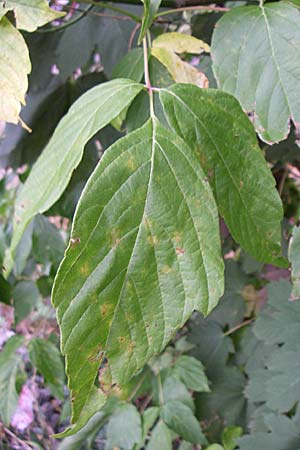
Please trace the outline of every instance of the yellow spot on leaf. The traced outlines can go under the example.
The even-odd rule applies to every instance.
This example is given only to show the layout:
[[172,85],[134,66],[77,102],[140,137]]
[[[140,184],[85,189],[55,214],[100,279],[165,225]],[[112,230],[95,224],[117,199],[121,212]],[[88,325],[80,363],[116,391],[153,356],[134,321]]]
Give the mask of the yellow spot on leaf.
[[85,263],[80,267],[80,271],[81,275],[86,276],[89,274],[89,266],[87,262]]

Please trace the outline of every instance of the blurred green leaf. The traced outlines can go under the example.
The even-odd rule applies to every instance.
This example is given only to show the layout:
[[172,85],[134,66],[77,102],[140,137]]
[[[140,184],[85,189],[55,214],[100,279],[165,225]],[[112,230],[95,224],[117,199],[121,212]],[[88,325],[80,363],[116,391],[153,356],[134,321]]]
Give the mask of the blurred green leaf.
[[167,426],[160,420],[152,431],[151,436],[147,445],[146,449],[149,450],[156,450],[160,449],[167,450],[172,450],[172,441],[170,432]]
[[22,362],[22,356],[16,353],[23,343],[23,337],[19,335],[15,335],[8,340],[4,348],[0,354],[0,415],[5,425],[9,425],[10,420],[17,406],[18,400],[18,395],[16,389],[16,378],[18,369]]
[[181,402],[179,401],[168,401],[162,408],[161,417],[166,424],[175,432],[185,440],[192,443],[196,443],[203,444],[207,443],[206,439],[201,430],[200,424],[194,415],[191,409]]
[[137,410],[132,404],[126,404],[119,407],[113,414],[109,421],[107,428],[107,435],[106,450],[112,450],[115,448],[121,448],[124,450],[132,450],[133,445],[141,441],[142,435],[141,419],[139,414]]
[[62,400],[64,399],[64,386],[65,376],[64,367],[59,350],[48,340],[37,338],[30,339],[29,348],[29,356],[31,361],[34,366],[43,377],[46,383],[50,388],[52,394]]
[[193,357],[185,355],[182,355],[177,358],[173,368],[173,374],[179,378],[187,387],[189,389],[199,392],[208,392],[210,391],[207,378],[205,374],[203,365],[200,361]]

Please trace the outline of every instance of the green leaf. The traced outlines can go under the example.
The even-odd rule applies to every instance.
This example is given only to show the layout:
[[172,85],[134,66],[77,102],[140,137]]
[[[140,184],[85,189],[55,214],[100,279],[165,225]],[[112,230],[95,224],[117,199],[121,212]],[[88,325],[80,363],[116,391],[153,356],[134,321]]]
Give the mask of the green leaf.
[[156,450],[160,449],[167,450],[172,450],[172,442],[170,430],[169,431],[168,427],[161,421],[160,420],[153,430],[152,433],[151,437],[146,448],[148,450]]
[[194,150],[201,162],[213,189],[220,213],[224,218],[234,239],[249,253],[258,260],[286,267],[286,261],[281,255],[281,228],[280,224],[283,215],[281,201],[275,186],[275,181],[268,167],[258,146],[253,128],[236,99],[228,94],[217,90],[204,90],[192,85],[181,84],[160,91],[160,97],[169,122],[174,129],[190,146]]
[[202,393],[197,395],[196,402],[196,406],[197,416],[200,420],[211,421],[223,419],[227,425],[244,425],[246,409],[246,400],[244,394],[245,384],[246,380],[242,372],[236,367],[226,366],[221,373],[216,373],[214,381],[211,387],[211,393]]
[[288,351],[285,346],[284,346],[273,353],[267,363],[268,369],[268,373],[265,385],[267,393],[267,406],[272,410],[282,412],[287,412],[291,410],[296,403],[300,401],[300,347],[298,343],[297,349]]
[[173,373],[190,389],[194,391],[203,392],[208,392],[210,391],[207,378],[205,374],[203,364],[195,358],[187,355],[182,355],[177,358],[173,369]]
[[107,401],[101,410],[95,414],[87,424],[79,431],[73,435],[66,437],[63,441],[59,443],[58,450],[81,450],[89,445],[93,442],[99,431],[102,428],[118,405],[118,401],[116,397],[110,397]]
[[240,437],[243,433],[243,429],[241,427],[231,426],[229,427],[225,427],[225,428],[222,434],[222,443],[224,447],[225,450],[233,450],[237,447],[235,440]]
[[[126,118],[126,124],[127,132],[130,132],[140,127],[150,118],[149,97],[147,91],[142,91],[134,100],[130,106]],[[173,84],[174,82],[166,68],[154,57],[150,57],[149,64],[149,77],[154,87],[167,87]],[[153,92],[155,114],[162,125],[167,125],[167,124],[157,92]]]
[[[82,158],[84,147],[87,142],[95,133],[113,120],[126,107],[144,87],[129,80],[120,79],[104,83],[91,89],[79,98],[72,106],[69,111],[60,122],[52,138],[32,169],[29,176],[19,192],[15,205],[14,232],[11,245],[11,256],[13,257],[16,247],[26,227],[32,218],[38,213],[42,213],[48,210],[61,195],[67,186],[73,171],[78,165]],[[8,269],[11,264],[8,260],[5,265]]]
[[24,39],[19,31],[4,17],[0,21],[0,39],[1,43],[0,58],[1,69],[0,80],[0,120],[17,124],[19,120],[19,116],[21,108],[21,104],[25,105],[25,96],[28,86],[27,76],[31,70],[31,66],[28,49]]
[[153,22],[155,18],[155,16],[160,6],[162,0],[141,0],[144,4],[144,15],[142,21],[141,29],[138,41],[139,45],[140,44],[145,36],[148,29],[149,29]]
[[45,339],[37,338],[30,339],[29,348],[29,356],[32,363],[38,371],[43,377],[45,381],[50,387],[50,389],[55,396],[62,400],[64,399],[64,366],[59,352],[55,345]]
[[145,365],[151,356],[161,352],[177,329],[183,325],[195,308],[207,315],[217,303],[223,289],[223,262],[220,256],[220,249],[217,212],[209,185],[205,179],[200,165],[193,153],[177,135],[166,130],[155,120],[149,120],[145,126],[121,139],[107,150],[88,182],[79,202],[75,216],[70,244],[57,275],[53,290],[53,303],[57,310],[57,315],[62,335],[62,351],[66,356],[68,377],[73,399],[73,422],[77,420],[93,385],[103,356],[107,357],[114,382],[124,384]]
[[74,435],[83,429],[97,412],[101,410],[102,407],[105,407],[107,398],[105,394],[99,389],[93,386],[85,403],[78,417],[77,421],[75,425],[66,429],[64,432],[54,435],[54,437],[59,438],[63,438],[68,437]]
[[151,429],[158,417],[160,412],[160,408],[158,407],[148,407],[143,414],[142,419],[142,446],[147,436],[150,429]]
[[292,267],[291,280],[292,278],[293,288],[291,294],[291,300],[298,300],[300,297],[300,250],[299,252],[300,244],[300,227],[294,227],[292,236],[290,241],[289,248],[288,257]]
[[0,272],[0,301],[5,304],[10,305],[11,303],[12,294],[11,290],[11,286],[3,276]]
[[16,354],[16,352],[23,342],[23,338],[19,335],[15,335],[8,340],[4,348],[0,354],[0,415],[5,425],[9,425],[10,420],[17,406],[18,400],[18,395],[16,389],[16,381],[17,371],[22,361],[21,355]]
[[112,450],[116,448],[120,448],[123,450],[132,450],[132,448],[136,443],[140,442],[142,437],[141,424],[141,419],[139,414],[135,406],[131,404],[126,404],[121,406],[115,411],[110,420],[107,427],[107,435],[106,450]]
[[213,444],[209,446],[209,448],[208,446],[206,450],[225,450],[224,447],[220,446],[222,445],[217,444]]
[[246,302],[243,296],[243,290],[248,282],[249,284],[249,278],[246,276],[239,263],[232,260],[227,260],[225,263],[225,290],[224,295],[220,301],[217,308],[210,314],[210,319],[219,323],[222,327],[229,326],[230,329],[242,323],[245,316],[246,308]]
[[122,58],[114,69],[112,74],[112,78],[127,78],[137,82],[141,82],[144,74],[144,63],[143,50],[140,48],[135,48],[131,50]]
[[300,88],[299,84],[300,68],[298,63],[300,40],[300,17],[298,9],[287,3],[280,2],[235,8],[224,15],[215,28],[212,44],[213,68],[220,88],[236,96],[245,110],[252,114],[255,127],[261,138],[267,142],[277,142],[286,138],[290,127],[290,119],[298,128],[300,121]]
[[54,57],[54,61],[60,69],[60,76],[64,78],[70,77],[78,67],[84,68],[90,66],[93,54],[95,50],[99,52],[101,56],[101,64],[103,64],[106,74],[110,76],[114,67],[118,62],[128,51],[128,41],[135,25],[134,21],[128,20],[116,20],[110,17],[112,11],[104,8],[101,13],[106,15],[102,17],[88,14],[79,21],[71,26],[66,28],[59,40]]
[[38,263],[46,265],[46,264],[52,263],[56,270],[64,254],[65,244],[59,231],[45,216],[39,215],[34,219],[33,240],[33,255],[35,259]]
[[192,443],[204,444],[206,443],[206,439],[201,430],[200,424],[189,407],[179,401],[170,401],[165,404],[162,409],[161,413],[161,417],[168,426],[181,437],[185,440]]
[[188,406],[193,412],[195,408],[193,400],[191,395],[186,386],[180,381],[172,376],[168,376],[165,380],[163,384],[163,388],[162,392],[164,401],[167,402],[174,400],[177,400]]
[[270,345],[277,344],[297,342],[300,331],[300,302],[289,302],[288,300],[291,290],[291,284],[286,280],[282,280],[280,281],[270,283],[267,288],[268,294],[268,301],[266,305],[256,321],[253,330],[256,337],[261,340]]
[[[0,13],[0,17],[8,11],[13,10],[15,15],[16,24],[17,28],[25,30],[29,32],[33,32],[39,27],[44,25],[47,23],[65,15],[65,12],[60,12],[50,8],[47,0],[5,0],[4,3],[5,4],[4,9],[5,10]],[[0,5],[1,9],[4,6]]]
[[[13,272],[16,277],[20,276],[25,269],[27,262],[32,250],[32,237],[34,225],[34,221],[31,221],[25,230],[16,248],[14,264],[13,268]],[[6,253],[4,258],[7,258],[8,253]],[[5,267],[7,268],[7,264]]]
[[218,378],[225,368],[229,355],[235,352],[233,344],[229,336],[225,336],[221,326],[217,323],[209,319],[211,318],[204,319],[199,316],[192,322],[188,338],[189,341],[194,344],[194,348],[190,353],[202,362],[209,380],[212,381],[218,380]]
[[27,280],[23,280],[14,285],[12,298],[13,297],[15,312],[15,318],[16,324],[20,322],[25,318],[26,318],[31,311],[42,302],[42,299],[39,291],[36,285],[33,281]]
[[237,440],[240,450],[251,450],[255,449],[264,450],[295,450],[300,448],[300,441],[299,420],[291,419],[285,416],[276,416],[275,414],[271,414],[264,418],[269,432],[259,432],[249,436],[245,436]]

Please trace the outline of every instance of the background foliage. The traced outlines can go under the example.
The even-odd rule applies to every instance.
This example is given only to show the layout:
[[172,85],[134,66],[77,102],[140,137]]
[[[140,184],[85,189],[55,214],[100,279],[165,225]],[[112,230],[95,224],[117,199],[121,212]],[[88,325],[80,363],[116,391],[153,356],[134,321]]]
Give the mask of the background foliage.
[[[0,346],[0,444],[3,449],[161,449],[254,450],[299,450],[300,351],[299,256],[299,190],[300,180],[299,125],[300,121],[299,80],[300,17],[297,2],[255,3],[251,1],[221,2],[216,6],[163,3],[146,1],[144,5],[56,1],[52,2],[27,0],[22,3],[8,0],[1,6],[0,21],[0,101],[1,136],[0,259],[4,269],[0,279]],[[163,353],[152,357],[140,372],[120,387],[114,383],[114,375],[131,365],[118,357],[111,368],[104,359],[98,372],[99,362],[91,358],[96,384],[88,403],[83,399],[75,427],[60,440],[52,436],[68,428],[71,414],[71,401],[59,345],[60,333],[50,298],[54,280],[70,235],[72,218],[83,188],[108,147],[114,144],[87,184],[97,186],[105,199],[120,183],[123,176],[151,159],[153,129],[158,150],[156,179],[175,192],[172,170],[180,175],[188,157],[197,173],[181,184],[184,193],[192,191],[190,187],[202,182],[201,195],[208,195],[205,205],[191,208],[189,222],[182,211],[192,205],[185,195],[174,209],[157,188],[150,192],[159,208],[146,210],[152,218],[169,209],[165,225],[176,222],[191,233],[190,222],[200,220],[205,232],[208,260],[214,244],[218,247],[217,210],[208,186],[208,179],[220,214],[221,250],[225,263],[225,292],[218,306],[206,317],[195,311],[186,323],[192,307],[170,332],[174,336],[165,349],[166,340],[155,349]],[[151,84],[162,91],[153,93],[155,114],[162,125],[146,123],[150,113],[148,94],[140,83],[144,83],[144,55],[140,44],[151,26],[152,51],[148,61]],[[140,220],[139,197],[150,193],[140,188],[143,179],[151,175],[142,171],[132,195],[113,204],[117,222],[128,201],[136,221]],[[74,229],[89,236],[92,232],[93,214],[80,225],[80,214],[91,206],[87,188],[78,208],[79,220]],[[118,243],[118,234],[110,221],[107,228],[111,233],[109,241],[100,226],[94,239]],[[148,264],[148,279],[154,272],[156,262],[143,247],[140,259]],[[119,169],[106,172],[104,166],[124,153]],[[169,305],[179,302],[180,294],[175,288],[166,293]],[[73,278],[61,298],[53,292],[56,307],[78,281]],[[75,339],[67,373],[72,375],[71,360],[79,360]],[[171,157],[181,155],[170,167],[164,166],[162,154]],[[199,162],[191,151],[194,142],[199,143]],[[73,231],[69,256],[79,243]],[[152,329],[153,338],[160,339],[160,330]],[[125,324],[120,316],[116,336]],[[212,280],[219,280],[218,293],[223,282],[213,273]],[[280,232],[282,198],[284,216]],[[204,313],[208,312],[202,302],[198,308]],[[287,268],[286,257],[292,262],[291,271]],[[211,264],[221,272],[221,262]],[[146,362],[143,350],[139,367]],[[195,286],[204,274],[199,270]],[[29,198],[33,207],[23,208]],[[88,250],[88,263],[95,241]],[[37,166],[33,165],[46,146]],[[135,134],[119,139],[135,129]],[[148,318],[154,327],[152,311]],[[62,327],[63,340],[68,330]],[[112,340],[111,356],[116,351]],[[174,335],[174,329],[184,326]]]

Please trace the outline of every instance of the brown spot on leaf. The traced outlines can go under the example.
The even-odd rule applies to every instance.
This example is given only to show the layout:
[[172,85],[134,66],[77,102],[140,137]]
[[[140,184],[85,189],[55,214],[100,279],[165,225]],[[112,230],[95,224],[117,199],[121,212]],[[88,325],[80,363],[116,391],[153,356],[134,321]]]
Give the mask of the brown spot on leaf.
[[174,231],[173,237],[173,241],[174,239],[175,243],[177,243],[181,242],[182,238],[182,233],[178,231],[176,231],[175,233]]
[[79,244],[81,240],[80,239],[79,237],[73,238],[73,236],[70,240],[70,246],[71,248],[74,247]]
[[243,189],[244,184],[242,180],[240,180],[239,184],[241,189],[242,187]]
[[172,271],[171,267],[167,265],[164,265],[162,269],[163,274],[164,273],[168,273]]
[[118,340],[120,343],[124,343],[125,341],[125,337],[124,336],[120,336],[119,338],[118,336]]
[[176,250],[176,254],[179,256],[181,256],[185,254],[185,250],[182,248],[177,247]]
[[106,316],[108,311],[108,305],[106,304],[102,304],[100,307],[101,312],[102,316]]

